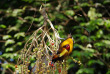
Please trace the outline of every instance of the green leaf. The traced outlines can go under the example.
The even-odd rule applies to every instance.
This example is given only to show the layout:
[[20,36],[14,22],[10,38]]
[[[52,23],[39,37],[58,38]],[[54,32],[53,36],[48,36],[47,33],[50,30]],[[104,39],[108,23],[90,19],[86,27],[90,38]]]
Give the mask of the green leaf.
[[88,59],[91,59],[89,58],[93,57],[93,52],[92,52],[85,51],[81,53],[81,56],[83,56]]
[[64,20],[68,19],[62,14],[58,13],[57,15],[56,13],[56,17],[60,19]]
[[16,67],[12,64],[8,63],[4,63],[3,65],[2,63],[2,67],[7,69],[8,68],[16,69],[14,68]]
[[72,56],[75,57],[75,56],[80,57],[81,56],[81,52],[74,50]]
[[41,22],[42,21],[43,23],[43,18],[44,20],[43,16],[40,16],[39,18],[39,22]]
[[98,38],[102,38],[101,37],[103,34],[103,30],[101,29],[99,29],[96,34],[97,39]]
[[102,40],[103,44],[104,42],[105,44],[110,46],[110,40]]
[[73,10],[68,10],[64,13],[69,16],[73,16],[75,14]]
[[34,21],[38,22],[40,20],[38,18],[34,18]]
[[21,20],[17,20],[16,23],[16,27],[19,28],[20,28],[20,27],[23,23],[23,21]]
[[108,35],[103,35],[103,38],[107,40],[110,40],[110,34],[106,34]]
[[12,13],[12,16],[17,17],[15,16],[22,15],[20,14],[24,11],[21,9],[14,9]]
[[30,59],[30,61],[34,61],[36,56],[37,55],[32,55]]
[[91,41],[96,41],[96,36],[90,36]]
[[102,17],[102,14],[98,13],[95,15],[98,17]]
[[80,9],[80,6],[75,6],[72,8],[76,9]]
[[100,47],[104,46],[104,43],[100,42],[96,42],[95,44],[94,42],[94,47]]
[[89,6],[89,4],[87,3],[83,3],[82,2],[81,7]]
[[6,50],[6,52],[13,51],[13,48],[6,48],[5,52]]
[[94,29],[99,29],[99,26],[95,24],[97,24],[101,23],[96,20],[92,20],[90,21],[86,24],[85,23],[85,27],[86,25],[89,31],[90,32],[96,30]]
[[104,25],[104,23],[103,19],[99,19],[101,18],[97,19],[96,18],[95,22],[97,25],[102,26]]
[[8,63],[4,63],[3,65],[2,63],[2,67],[8,69],[6,68],[10,68],[9,67]]
[[0,28],[6,28],[6,25],[0,24]]
[[105,20],[104,25],[108,28],[110,28],[110,20]]
[[10,44],[14,44],[16,42],[14,40],[10,39],[9,39],[5,42],[5,46],[9,45]]
[[96,63],[102,65],[104,65],[104,63],[99,60],[89,60],[88,65],[90,66]]
[[102,42],[103,42],[105,47],[108,48],[110,48],[110,40],[102,40]]
[[110,57],[110,53],[106,53],[105,55],[108,60]]
[[[34,17],[30,16],[27,16],[23,19],[30,21],[31,24],[34,19],[35,21]],[[37,19],[36,19],[37,21],[39,20]]]
[[86,42],[87,40],[87,36],[83,36],[85,35],[81,36],[80,38],[82,42]]
[[82,68],[84,69],[80,69],[75,73],[78,74],[94,74],[94,69],[92,68]]
[[108,0],[104,0],[103,4],[104,3],[105,4],[110,3],[110,1]]
[[14,35],[14,37],[18,39],[21,37],[25,37],[25,33],[23,32],[21,32]]
[[91,7],[89,11],[88,12],[88,17],[91,19],[89,20],[94,20],[96,17],[96,9]]
[[3,40],[6,40],[12,37],[11,35],[4,35],[3,38]]
[[110,68],[109,68],[106,74],[110,74]]
[[7,33],[9,33],[13,31],[18,31],[18,28],[15,26],[11,27],[9,27]]
[[8,58],[13,58],[15,56],[11,53],[5,53],[1,56],[3,57]]
[[74,19],[78,21],[85,21],[85,19],[81,17],[75,16],[74,15]]
[[34,67],[35,63],[31,63],[31,67]]
[[22,42],[17,42],[17,45],[21,46],[22,44]]

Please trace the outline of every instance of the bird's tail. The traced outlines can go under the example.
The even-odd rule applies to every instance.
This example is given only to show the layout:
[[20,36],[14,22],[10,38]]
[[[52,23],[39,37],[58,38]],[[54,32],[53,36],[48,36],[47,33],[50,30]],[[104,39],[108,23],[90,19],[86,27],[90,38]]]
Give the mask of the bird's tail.
[[52,61],[53,62],[57,62],[55,61],[60,60],[59,56],[57,54],[53,56]]

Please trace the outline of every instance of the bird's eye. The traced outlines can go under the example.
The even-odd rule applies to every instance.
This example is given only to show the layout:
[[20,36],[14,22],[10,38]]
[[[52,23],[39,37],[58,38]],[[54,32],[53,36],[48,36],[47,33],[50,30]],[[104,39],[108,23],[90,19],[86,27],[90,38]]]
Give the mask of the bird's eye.
[[68,51],[70,49],[70,45],[68,44],[63,47],[66,48]]

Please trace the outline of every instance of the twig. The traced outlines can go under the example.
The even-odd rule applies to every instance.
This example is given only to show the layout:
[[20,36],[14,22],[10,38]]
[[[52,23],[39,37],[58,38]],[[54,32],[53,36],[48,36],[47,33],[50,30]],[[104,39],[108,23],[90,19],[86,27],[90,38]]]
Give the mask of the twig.
[[[29,28],[26,33],[29,31],[33,24],[34,20],[35,19],[33,19],[31,24]],[[33,17],[35,18],[36,13],[36,9]]]
[[[81,6],[80,9],[82,12],[87,21],[89,21],[88,17],[87,16],[87,15],[82,8]],[[76,2],[79,7],[80,5],[78,1],[77,0]]]

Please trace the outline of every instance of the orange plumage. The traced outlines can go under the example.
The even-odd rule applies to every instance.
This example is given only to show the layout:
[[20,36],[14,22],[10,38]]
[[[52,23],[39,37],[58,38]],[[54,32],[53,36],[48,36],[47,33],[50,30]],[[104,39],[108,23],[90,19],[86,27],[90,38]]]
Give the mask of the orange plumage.
[[58,53],[54,55],[52,59],[52,62],[56,62],[58,59],[59,61],[62,60],[67,56],[71,54],[73,49],[73,39],[70,34],[69,34],[67,39],[66,39],[60,43],[58,52],[56,52]]

